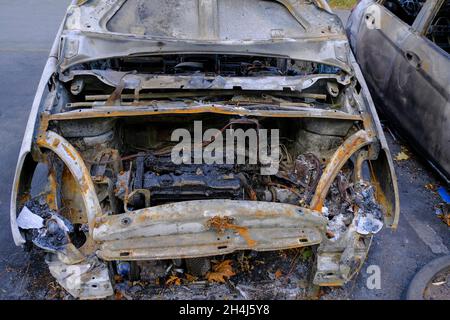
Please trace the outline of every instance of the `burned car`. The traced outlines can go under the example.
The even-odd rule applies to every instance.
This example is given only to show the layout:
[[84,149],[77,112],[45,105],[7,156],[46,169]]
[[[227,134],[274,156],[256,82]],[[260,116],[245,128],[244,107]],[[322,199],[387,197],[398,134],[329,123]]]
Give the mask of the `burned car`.
[[[46,261],[53,276],[72,295],[83,299],[102,298],[113,294],[114,274],[125,268],[136,271],[142,262],[171,260],[183,263],[201,273],[205,271],[199,261],[241,250],[270,251],[311,246],[317,249],[312,283],[319,286],[340,286],[351,280],[365,261],[373,236],[384,226],[396,228],[399,217],[399,202],[396,178],[390,153],[367,87],[350,50],[343,26],[324,1],[200,0],[113,0],[101,1],[76,1],[69,7],[48,59],[31,111],[17,166],[11,202],[11,228],[17,246],[33,246],[46,251]],[[47,183],[38,193],[33,191],[38,172],[45,172]]]
[[450,0],[382,0],[378,1],[362,0],[354,9],[349,18],[347,30],[351,46],[366,79],[376,106],[380,112],[405,139],[413,142],[412,147],[425,158],[448,184],[450,180],[450,71]]

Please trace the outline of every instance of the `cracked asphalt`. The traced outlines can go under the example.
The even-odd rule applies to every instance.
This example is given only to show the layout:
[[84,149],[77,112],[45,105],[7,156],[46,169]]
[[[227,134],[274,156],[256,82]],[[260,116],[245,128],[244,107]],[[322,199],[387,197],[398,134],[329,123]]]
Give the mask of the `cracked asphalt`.
[[[29,112],[36,88],[52,42],[69,1],[65,0],[24,0],[18,1],[0,0],[0,138],[0,163],[2,167],[0,173],[0,299],[29,299],[62,298],[51,294],[55,285],[43,261],[43,256],[35,253],[27,253],[14,245],[10,232],[9,221],[9,209],[10,193],[16,162]],[[375,238],[367,261],[357,278],[343,288],[335,289],[326,289],[321,299],[403,299],[408,285],[415,273],[429,261],[441,255],[449,253],[450,243],[450,235],[448,227],[435,216],[434,206],[441,201],[435,192],[426,188],[426,184],[438,185],[442,183],[430,170],[418,156],[412,155],[408,160],[395,163],[399,183],[401,206],[401,216],[398,231],[383,229]],[[368,268],[373,265],[379,266],[381,274],[381,289],[367,289]],[[391,135],[386,131],[391,150],[394,155],[400,151],[401,146],[408,146],[397,137],[395,141]],[[344,21],[348,13],[339,9],[338,14]]]

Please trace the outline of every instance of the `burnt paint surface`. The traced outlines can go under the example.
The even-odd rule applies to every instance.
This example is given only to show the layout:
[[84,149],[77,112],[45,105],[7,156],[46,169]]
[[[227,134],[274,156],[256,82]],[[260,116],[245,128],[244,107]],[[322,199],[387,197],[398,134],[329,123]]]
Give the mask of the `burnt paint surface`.
[[[450,93],[450,55],[420,34],[427,30],[424,25],[425,17],[417,16],[417,22],[412,25],[414,32],[407,25],[382,6],[371,1],[362,1],[350,17],[347,29],[352,48],[355,52],[356,58],[364,74],[376,106],[392,123],[395,129],[399,129],[406,138],[414,141],[414,148],[425,156],[445,177],[448,181],[450,177],[450,151],[448,147],[450,142],[450,107],[449,97]],[[367,8],[372,6],[381,12],[377,18],[381,28],[370,29],[366,22]],[[437,6],[440,1],[429,1],[423,8],[424,13],[431,14],[432,10],[427,10],[427,6]]]

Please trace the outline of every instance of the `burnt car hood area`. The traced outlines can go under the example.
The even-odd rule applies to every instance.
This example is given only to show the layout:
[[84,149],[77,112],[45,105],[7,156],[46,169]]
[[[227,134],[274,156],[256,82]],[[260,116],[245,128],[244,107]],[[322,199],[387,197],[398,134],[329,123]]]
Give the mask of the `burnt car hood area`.
[[[113,282],[116,275],[138,276],[144,262],[172,260],[202,278],[209,271],[211,258],[244,250],[271,251],[312,246],[316,255],[312,282],[318,286],[342,286],[356,275],[366,259],[372,240],[382,228],[396,228],[399,220],[399,194],[392,158],[367,86],[350,49],[343,25],[325,1],[198,0],[194,1],[91,0],[73,2],[67,11],[46,64],[31,110],[16,168],[10,207],[11,228],[16,246],[35,246],[46,253],[46,263],[57,282],[75,298],[88,299],[106,298],[114,294]],[[47,181],[39,193],[30,192],[37,167],[45,169]]]

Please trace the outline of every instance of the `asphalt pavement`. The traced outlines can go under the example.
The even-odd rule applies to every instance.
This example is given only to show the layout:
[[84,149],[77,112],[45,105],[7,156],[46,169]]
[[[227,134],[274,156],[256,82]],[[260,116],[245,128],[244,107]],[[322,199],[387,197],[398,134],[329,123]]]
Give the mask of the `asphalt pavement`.
[[[69,1],[65,0],[24,0],[18,1],[0,0],[0,162],[1,166],[0,175],[0,299],[23,299],[48,298],[49,287],[54,286],[43,263],[43,257],[24,252],[21,248],[15,247],[10,233],[9,220],[9,208],[10,194],[16,162],[31,105],[50,47]],[[434,206],[439,202],[439,198],[434,191],[424,187],[428,184],[437,185],[441,183],[420,158],[413,155],[407,160],[396,163],[401,199],[401,219],[397,232],[384,229],[376,236],[367,262],[357,278],[342,289],[326,289],[323,299],[402,299],[409,281],[420,268],[435,257],[448,253],[450,246],[449,229],[434,215]],[[367,289],[367,279],[371,274],[367,268],[371,266],[379,267],[381,274],[381,289]],[[397,142],[387,133],[392,152],[396,154],[404,144],[397,138]],[[338,14],[344,21],[348,13],[341,10]]]
[[10,196],[16,163],[29,113],[36,89],[51,46],[66,9],[70,1],[66,0],[24,0],[16,1],[0,0],[0,140],[0,163],[2,168],[0,174],[0,298],[20,298],[29,296],[27,289],[29,278],[24,270],[32,268],[33,261],[29,260],[29,255],[14,245],[9,226],[9,212]]

